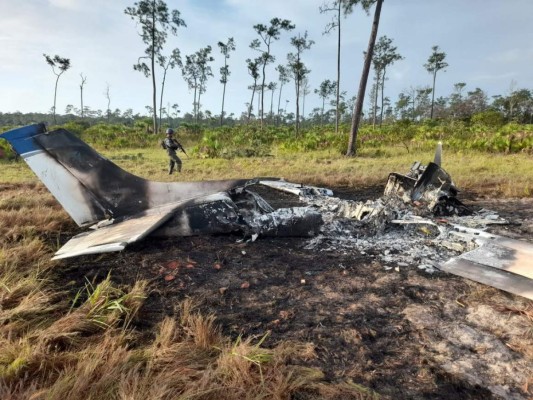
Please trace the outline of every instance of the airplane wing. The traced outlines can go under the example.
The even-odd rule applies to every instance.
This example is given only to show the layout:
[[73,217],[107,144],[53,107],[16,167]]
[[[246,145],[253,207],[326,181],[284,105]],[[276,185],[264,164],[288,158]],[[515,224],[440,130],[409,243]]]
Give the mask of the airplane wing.
[[110,225],[99,228],[93,231],[85,232],[73,237],[62,247],[55,253],[54,260],[82,255],[119,251],[124,249],[127,245],[142,239],[158,228],[172,217],[175,210],[183,205],[186,201],[181,201],[150,209],[121,221]]

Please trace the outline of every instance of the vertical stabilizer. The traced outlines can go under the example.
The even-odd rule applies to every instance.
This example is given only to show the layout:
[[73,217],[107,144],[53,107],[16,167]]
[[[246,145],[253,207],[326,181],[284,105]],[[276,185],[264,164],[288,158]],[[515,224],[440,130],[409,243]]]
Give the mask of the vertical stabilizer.
[[39,142],[38,137],[50,135],[43,124],[35,124],[6,132],[0,135],[0,138],[6,139],[53,195],[78,225],[82,226],[90,224],[105,218],[106,214],[105,208],[87,188],[66,168],[56,159],[50,155]]

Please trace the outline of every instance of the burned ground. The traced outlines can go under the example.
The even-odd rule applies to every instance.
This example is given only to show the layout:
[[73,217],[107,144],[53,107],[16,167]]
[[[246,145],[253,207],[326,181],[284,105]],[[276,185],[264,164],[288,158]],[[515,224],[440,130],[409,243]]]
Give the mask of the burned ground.
[[[387,398],[527,398],[532,368],[533,328],[531,317],[532,302],[458,277],[438,272],[429,274],[412,266],[388,265],[386,270],[376,253],[344,250],[324,252],[305,248],[306,238],[261,238],[254,242],[242,242],[239,234],[168,239],[149,239],[118,254],[83,257],[62,262],[55,270],[56,283],[75,292],[87,280],[98,282],[110,272],[114,281],[128,286],[138,279],[149,279],[151,292],[136,322],[138,328],[150,337],[152,329],[165,315],[175,315],[177,303],[187,297],[197,299],[205,313],[215,314],[223,332],[236,339],[239,335],[260,338],[269,333],[264,345],[271,346],[286,340],[313,343],[318,359],[307,361],[307,365],[322,369],[331,381],[351,381],[368,387]],[[531,199],[501,201],[467,198],[470,205],[491,208],[518,223],[498,229],[533,240]],[[360,200],[379,197],[383,190],[379,186],[359,190],[342,188],[334,191],[341,198]],[[296,205],[291,197],[269,198],[274,207]]]

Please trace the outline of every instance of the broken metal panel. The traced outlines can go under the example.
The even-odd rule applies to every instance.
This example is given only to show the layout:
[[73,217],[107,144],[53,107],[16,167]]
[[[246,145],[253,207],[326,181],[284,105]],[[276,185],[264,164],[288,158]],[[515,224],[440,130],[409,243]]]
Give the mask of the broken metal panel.
[[513,248],[502,245],[499,241],[487,240],[479,247],[469,252],[462,254],[459,258],[481,264],[487,267],[494,268],[514,273],[530,279],[533,286],[533,245],[526,246],[522,249],[518,248]]
[[302,184],[297,184],[280,180],[274,181],[260,180],[259,183],[266,186],[282,191],[293,194],[299,196],[333,196],[333,192],[329,189],[322,188],[311,186],[305,186]]
[[209,234],[239,232],[243,233],[247,236],[257,235],[266,236],[292,236],[307,237],[315,235],[319,230],[323,221],[320,213],[307,207],[297,207],[273,210],[259,195],[246,191],[236,194],[220,193],[190,202],[176,210],[175,215],[166,223],[153,233],[154,236],[189,236],[203,234]]
[[308,207],[293,207],[291,208],[279,209],[269,213],[263,214],[257,214],[250,218],[245,218],[246,222],[252,229],[253,233],[263,236],[286,237],[312,237],[318,234],[323,221],[321,213]]
[[249,189],[238,192],[234,191],[230,191],[231,198],[236,205],[243,214],[250,213],[269,213],[274,211],[274,208],[264,199],[260,195]]
[[416,182],[414,178],[396,173],[390,173],[384,192],[384,196],[389,196],[394,195],[400,198],[406,202],[411,201],[411,193],[415,186]]
[[441,160],[441,151],[438,147],[435,158],[438,163],[431,162],[425,167],[418,162],[414,164],[407,175],[391,173],[384,191],[385,196],[395,196],[407,203],[414,202],[425,207],[436,216],[461,215],[468,215],[472,211],[456,198],[458,191],[449,174],[440,166]]
[[124,249],[126,245],[142,239],[159,227],[169,219],[177,208],[183,205],[183,203],[176,203],[167,205],[163,207],[152,209],[135,216],[89,232],[83,233],[74,237],[55,253],[54,259],[59,259],[77,256],[87,254],[92,254],[104,252],[117,251]]
[[204,234],[229,233],[238,231],[244,228],[238,208],[227,193],[218,193],[213,195],[198,198],[188,202],[183,206],[176,209],[171,219],[154,232],[153,236],[165,237],[182,236],[190,236]]
[[[459,257],[451,259],[438,267],[440,270],[500,289],[533,300],[533,282],[532,280],[510,272],[498,269],[487,267],[486,265]],[[481,261],[486,262],[486,258]]]
[[457,195],[457,190],[449,174],[437,164],[430,162],[416,183],[411,196],[412,200],[419,200],[423,199],[429,202],[433,202],[437,200],[439,196],[444,195],[450,197]]

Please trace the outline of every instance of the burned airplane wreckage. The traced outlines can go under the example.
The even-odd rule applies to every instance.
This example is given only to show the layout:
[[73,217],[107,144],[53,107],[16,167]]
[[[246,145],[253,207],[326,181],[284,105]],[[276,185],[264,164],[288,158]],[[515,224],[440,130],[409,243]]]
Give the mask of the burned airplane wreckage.
[[[48,132],[42,123],[5,132],[1,135],[25,161],[78,225],[91,229],[72,238],[55,253],[55,259],[123,250],[127,245],[141,240],[147,236],[183,236],[240,232],[252,241],[261,236],[296,236],[309,238],[306,248],[325,250],[337,248],[358,250],[363,254],[370,249],[377,250],[383,262],[406,266],[415,264],[429,272],[438,269],[533,299],[533,244],[491,234],[486,231],[486,225],[503,222],[492,213],[474,213],[457,199],[458,191],[450,176],[441,166],[441,144],[437,149],[434,161],[425,166],[416,162],[406,175],[390,173],[383,197],[365,203],[335,198],[331,190],[291,183],[275,178],[264,178],[193,182],[153,182],[128,173],[98,153],[75,135],[63,129]],[[301,206],[275,209],[258,193],[259,188],[290,193],[296,196]]]

